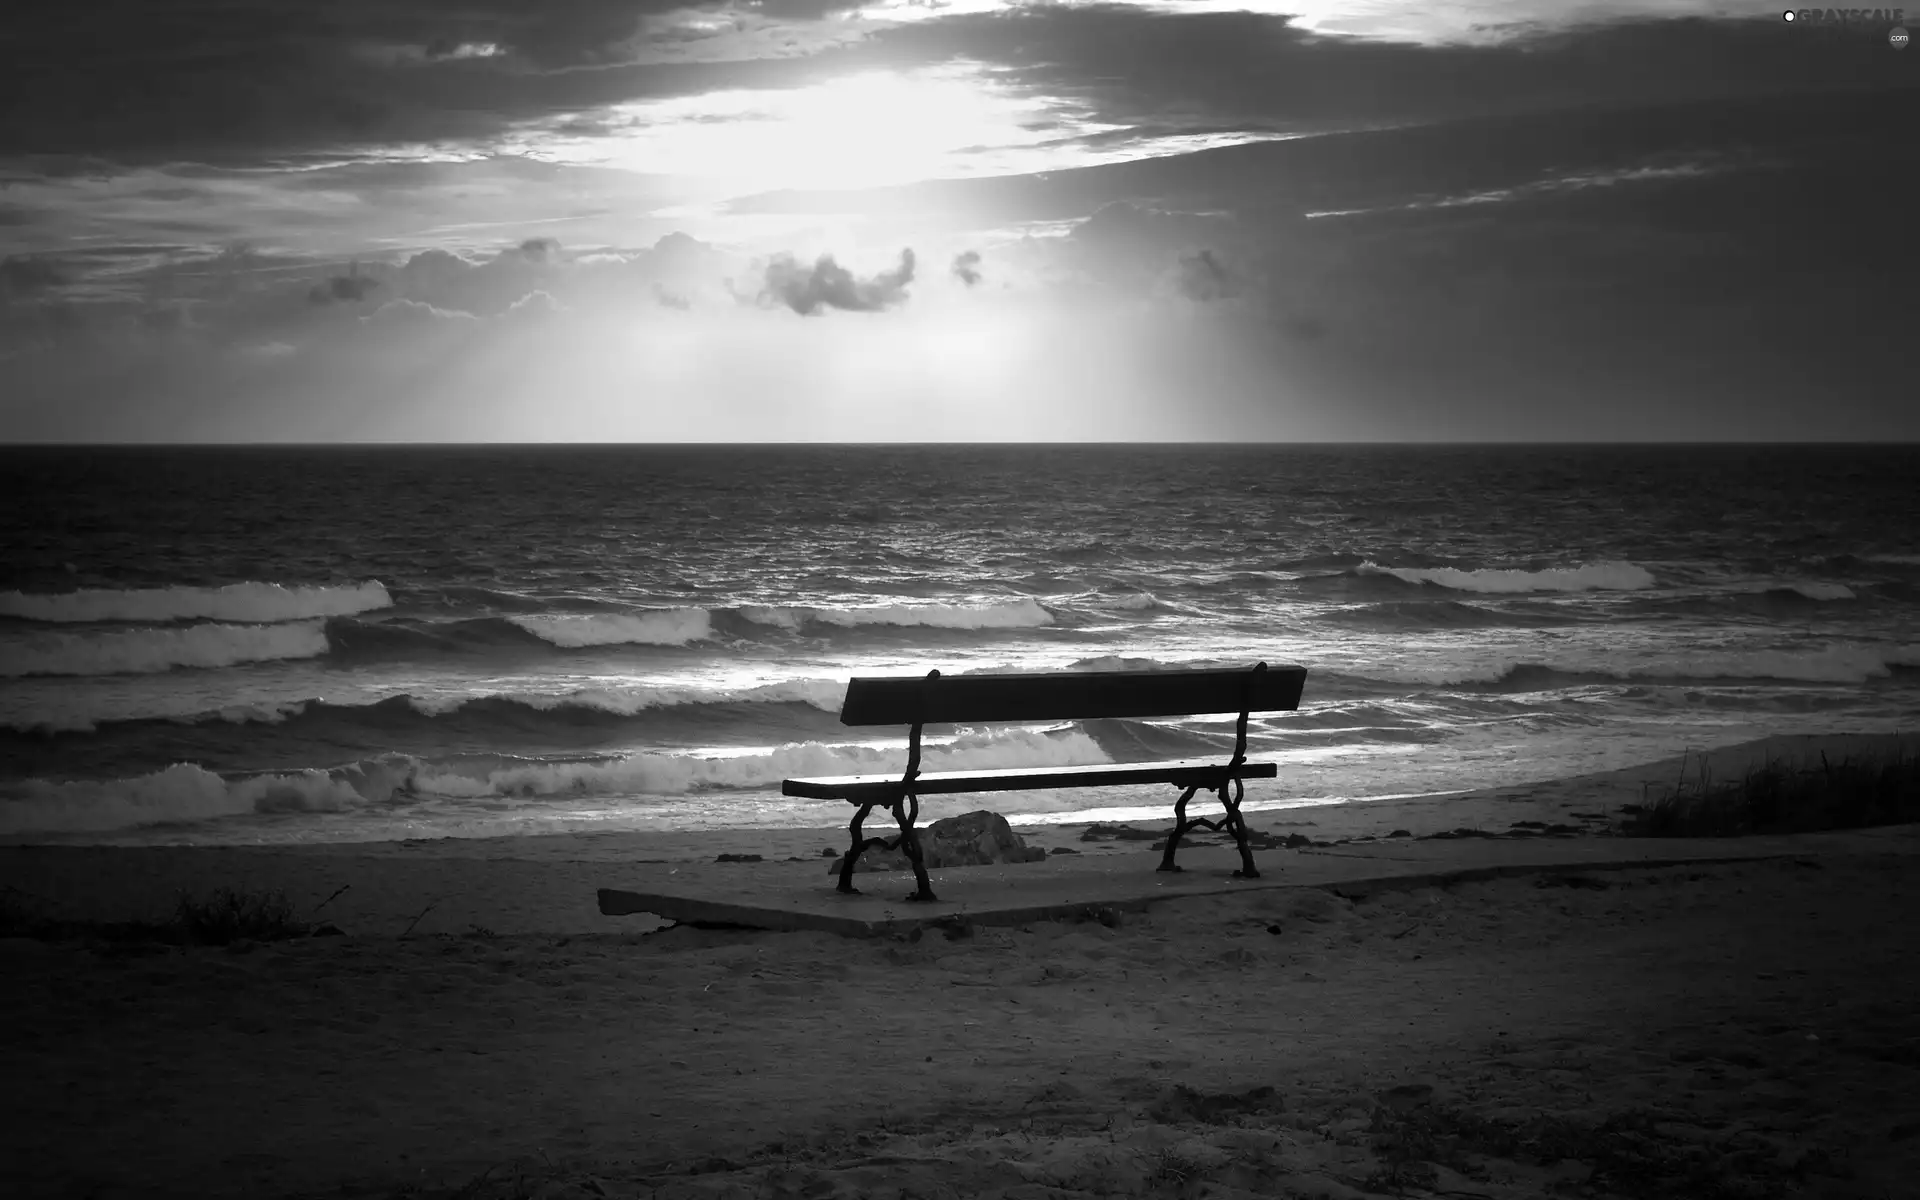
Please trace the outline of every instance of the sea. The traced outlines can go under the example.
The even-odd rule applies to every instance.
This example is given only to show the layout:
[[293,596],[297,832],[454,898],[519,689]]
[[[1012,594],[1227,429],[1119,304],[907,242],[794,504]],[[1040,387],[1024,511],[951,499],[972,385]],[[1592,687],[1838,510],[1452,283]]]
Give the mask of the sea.
[[[1920,447],[1910,446],[618,446],[5,448],[0,466],[0,840],[126,844],[359,842],[635,830],[829,827],[847,820],[843,802],[782,798],[783,777],[900,770],[906,729],[841,726],[837,715],[849,677],[1292,662],[1309,670],[1300,710],[1253,717],[1249,752],[1281,763],[1279,778],[1249,786],[1248,810],[1438,794],[1604,770],[1777,733],[1914,731],[1920,720]],[[929,728],[925,770],[1133,761],[1230,753],[1233,716]],[[1128,787],[928,798],[923,819],[990,806],[1022,824],[1166,815],[1171,789]]]

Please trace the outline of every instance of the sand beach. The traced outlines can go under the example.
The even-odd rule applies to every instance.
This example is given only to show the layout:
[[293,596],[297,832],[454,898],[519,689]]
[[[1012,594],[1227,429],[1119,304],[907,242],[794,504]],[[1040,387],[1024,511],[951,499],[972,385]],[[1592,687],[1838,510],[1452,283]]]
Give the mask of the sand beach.
[[[1410,887],[1272,886],[1002,927],[985,922],[878,938],[708,928],[598,913],[595,889],[686,870],[723,895],[784,871],[780,885],[823,889],[835,830],[477,840],[307,847],[5,847],[0,862],[13,896],[85,921],[158,916],[179,892],[275,888],[340,935],[213,946],[13,937],[0,949],[7,1110],[0,1122],[9,1194],[28,1196],[1543,1196],[1906,1196],[1920,1166],[1920,969],[1911,952],[1920,828],[1755,839],[1769,857],[1674,866],[1562,868]],[[1331,869],[1367,876],[1358,852],[1392,834],[1462,868],[1492,839],[1429,837],[1442,831],[1560,825],[1596,844],[1603,816],[1674,776],[1679,764],[1385,807],[1278,810],[1253,823],[1274,836],[1303,831],[1315,845],[1259,851],[1266,884]],[[1900,746],[1889,739],[1776,740],[1717,752],[1716,774],[1782,754],[1839,756]],[[1023,828],[1031,844],[1120,857],[1153,876],[1145,843],[1080,841],[1083,826]],[[762,862],[713,863],[718,853],[761,854]]]

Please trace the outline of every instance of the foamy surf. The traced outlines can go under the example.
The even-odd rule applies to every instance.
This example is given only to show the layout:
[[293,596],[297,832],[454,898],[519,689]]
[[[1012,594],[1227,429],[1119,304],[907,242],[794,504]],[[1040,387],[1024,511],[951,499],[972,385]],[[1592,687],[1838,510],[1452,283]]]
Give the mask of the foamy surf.
[[1609,561],[1567,567],[1530,570],[1495,568],[1476,569],[1384,567],[1369,561],[1356,568],[1359,574],[1388,575],[1410,583],[1429,584],[1454,590],[1496,594],[1511,594],[1535,592],[1582,592],[1604,590],[1637,591],[1655,586],[1656,578],[1645,568],[1631,562]]
[[263,625],[204,624],[181,627],[138,628],[81,632],[34,631],[0,638],[0,677],[18,677],[42,675],[67,676],[155,673],[180,668],[215,668],[275,660],[312,658],[327,654],[329,645],[322,622],[316,621]]
[[1049,610],[1031,598],[944,604],[893,604],[841,607],[811,607],[748,605],[739,610],[741,617],[756,624],[797,631],[812,623],[848,628],[867,626],[921,627],[966,630],[1038,628],[1053,625],[1055,618]]
[[[0,784],[0,835],[93,833],[270,813],[341,812],[377,804],[403,804],[436,798],[455,799],[676,796],[707,791],[775,788],[788,776],[899,772],[905,753],[898,747],[810,742],[727,755],[645,752],[588,759],[503,761],[501,756],[433,762],[396,755],[330,770],[222,775],[185,762],[138,777],[93,781],[23,780]],[[927,770],[983,769],[1011,765],[1087,765],[1113,761],[1097,740],[1077,728],[1046,731],[1012,729],[970,733],[927,747],[922,763]]]
[[1857,684],[1890,676],[1896,669],[1920,666],[1920,645],[1821,645],[1804,649],[1678,650],[1650,652],[1591,652],[1545,656],[1534,660],[1498,659],[1472,664],[1384,665],[1359,671],[1341,667],[1318,674],[1323,684],[1342,678],[1375,683],[1423,686],[1507,685],[1541,689],[1561,687],[1583,680],[1605,680],[1676,683],[1733,680],[1760,682]]
[[171,823],[196,822],[256,813],[311,811],[339,811],[364,805],[369,800],[346,779],[321,770],[228,779],[195,764],[181,763],[147,775],[119,780],[58,782],[33,779],[0,785],[0,835],[51,833],[97,833]]
[[253,623],[269,623],[348,615],[390,607],[393,600],[383,583],[370,581],[358,584],[333,586],[287,586],[275,583],[245,582],[213,588],[179,586],[156,589],[93,589],[64,593],[0,592],[0,615],[45,622],[130,622],[153,623],[187,620]]
[[[589,795],[677,795],[706,790],[772,788],[788,777],[899,772],[905,754],[898,748],[814,743],[783,746],[765,752],[713,757],[647,753],[594,762],[533,763],[469,774],[456,770],[421,772],[414,782],[421,793],[470,798],[497,796],[526,798]],[[1112,761],[1096,741],[1081,730],[1050,731],[1006,730],[964,735],[948,743],[927,746],[923,754],[923,770],[968,770],[1005,766],[1086,765]]]
[[556,646],[570,648],[627,644],[679,646],[709,638],[712,634],[711,614],[703,608],[678,608],[623,614],[562,614],[516,615],[506,618],[513,624]]

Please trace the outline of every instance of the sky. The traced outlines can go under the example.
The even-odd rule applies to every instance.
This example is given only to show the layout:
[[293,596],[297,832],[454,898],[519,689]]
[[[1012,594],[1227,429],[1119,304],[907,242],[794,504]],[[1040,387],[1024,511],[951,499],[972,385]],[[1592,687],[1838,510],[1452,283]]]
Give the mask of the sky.
[[1803,12],[1685,0],[1007,2],[1003,0],[333,0],[15,0],[0,39],[0,442],[1559,441],[1911,441],[1920,437],[1913,349],[1920,316],[1911,234],[1920,218],[1920,52],[1889,45],[1897,11]]

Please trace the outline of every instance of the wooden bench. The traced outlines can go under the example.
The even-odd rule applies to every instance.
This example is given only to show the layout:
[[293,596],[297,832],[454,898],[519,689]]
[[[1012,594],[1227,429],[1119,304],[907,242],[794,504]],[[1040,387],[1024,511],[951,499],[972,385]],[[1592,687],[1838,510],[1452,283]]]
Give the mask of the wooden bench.
[[[891,678],[852,678],[840,717],[845,726],[911,725],[906,771],[901,776],[861,775],[783,780],[782,793],[787,796],[844,800],[858,807],[850,826],[850,848],[841,865],[838,892],[858,895],[851,881],[856,861],[868,847],[903,848],[915,872],[917,889],[907,900],[935,900],[914,830],[921,795],[1160,783],[1184,789],[1175,806],[1176,824],[1168,838],[1158,871],[1179,871],[1174,858],[1179,842],[1192,828],[1227,829],[1236,841],[1243,864],[1236,877],[1258,878],[1239,807],[1246,778],[1275,778],[1277,764],[1246,760],[1246,730],[1250,712],[1296,710],[1304,688],[1305,669],[1294,665],[1269,669],[1264,662],[1249,669],[1170,669],[1145,671],[943,675],[936,670],[923,677]],[[1018,722],[1157,717],[1238,712],[1235,749],[1229,761],[1182,760],[1085,766],[920,772],[922,729],[929,723]],[[901,831],[893,838],[863,837],[863,822],[875,807],[890,809]],[[1216,820],[1187,817],[1187,803],[1202,789],[1217,793],[1226,815]]]

